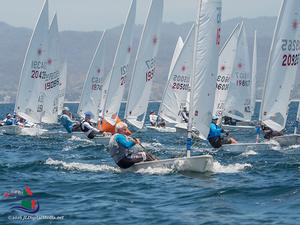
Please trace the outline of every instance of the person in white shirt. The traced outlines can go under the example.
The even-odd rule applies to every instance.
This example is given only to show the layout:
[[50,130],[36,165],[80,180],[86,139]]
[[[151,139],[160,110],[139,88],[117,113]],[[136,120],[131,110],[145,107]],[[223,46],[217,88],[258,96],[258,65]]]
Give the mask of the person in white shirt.
[[80,127],[81,129],[89,139],[93,139],[97,134],[102,134],[103,132],[92,126],[92,122],[91,121],[93,114],[91,112],[87,112],[83,114],[85,114],[85,118],[82,122],[81,120]]
[[156,126],[157,125],[157,121],[158,117],[153,110],[152,112],[151,110],[149,117],[151,126]]

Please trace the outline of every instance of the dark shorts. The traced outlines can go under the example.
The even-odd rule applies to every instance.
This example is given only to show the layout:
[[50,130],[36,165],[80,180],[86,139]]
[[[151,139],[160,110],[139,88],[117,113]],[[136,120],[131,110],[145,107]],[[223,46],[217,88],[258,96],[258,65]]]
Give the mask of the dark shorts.
[[136,163],[144,161],[143,160],[143,158],[140,154],[136,153],[138,154],[133,154],[129,155],[126,157],[120,160],[117,164],[120,168],[125,169],[129,168],[130,167]]
[[96,136],[96,132],[92,131],[87,137],[90,139],[92,139]]
[[214,149],[215,148],[220,148],[222,145],[226,144],[230,144],[232,143],[230,138],[226,137],[212,137],[214,138],[209,138],[208,140]]

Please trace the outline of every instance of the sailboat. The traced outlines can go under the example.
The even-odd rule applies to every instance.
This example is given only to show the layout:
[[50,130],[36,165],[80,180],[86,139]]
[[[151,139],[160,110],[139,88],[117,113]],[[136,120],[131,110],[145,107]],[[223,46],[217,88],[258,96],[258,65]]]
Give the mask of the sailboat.
[[184,171],[203,172],[212,170],[213,164],[213,158],[211,155],[191,156],[192,137],[192,127],[195,126],[200,133],[199,135],[202,139],[206,139],[208,134],[213,111],[214,98],[216,78],[217,78],[218,56],[220,42],[221,8],[221,0],[209,1],[211,0],[204,0],[199,1],[197,19],[195,25],[195,38],[193,54],[193,67],[191,81],[190,115],[189,119],[186,157],[138,163],[132,166],[131,170],[144,169],[150,167],[162,167],[175,168],[180,171]]
[[[182,119],[180,115],[180,111],[185,107],[189,108],[188,101],[188,94],[190,87],[190,79],[192,72],[192,64],[194,43],[195,31],[193,25],[189,33],[183,46],[181,48],[181,37],[178,41],[177,45],[175,49],[172,61],[170,68],[169,78],[163,95],[162,101],[160,105],[159,112],[159,116],[164,119],[167,123],[175,125],[182,122]],[[170,127],[166,127],[171,131],[176,132],[176,128]],[[162,127],[157,129],[163,129]],[[173,60],[176,60],[175,63]],[[170,129],[173,128],[173,130]]]
[[226,100],[224,106],[224,110],[223,114],[224,116],[243,122],[238,122],[232,127],[241,128],[254,128],[253,123],[251,127],[251,121],[252,115],[254,110],[252,101],[256,99],[252,99],[253,95],[252,93],[256,91],[253,87],[252,82],[253,80],[251,72],[251,67],[250,63],[249,52],[244,24],[242,22],[240,29],[238,37],[236,52],[233,63],[232,72],[228,91]]
[[61,61],[60,54],[59,35],[57,19],[57,15],[55,14],[50,27],[48,39],[48,47],[47,70],[47,74],[44,78],[44,91],[45,95],[44,102],[44,112],[42,118],[42,122],[50,124],[53,123],[57,123],[58,114],[59,94],[60,83],[61,75],[60,76]]
[[[28,48],[25,57],[21,73],[19,84],[14,111],[20,116],[25,119],[31,122],[36,123],[40,123],[44,110],[44,98],[45,96],[43,88],[44,81],[43,79],[47,72],[48,29],[49,25],[48,16],[48,1],[46,0],[43,7],[36,25],[32,34]],[[21,134],[35,135],[39,134],[39,127],[29,128],[22,128],[18,126],[13,125],[11,126],[6,126],[4,129],[4,133],[9,134]]]
[[132,75],[131,80],[126,108],[125,113],[125,118],[128,123],[134,126],[139,129],[143,128],[146,115],[147,108],[152,86],[153,78],[156,72],[156,57],[158,49],[158,45],[160,40],[160,28],[162,23],[163,5],[163,0],[152,0],[151,4],[141,37],[136,57]]
[[107,35],[106,31],[104,31],[95,52],[92,61],[88,70],[85,82],[83,88],[77,113],[84,119],[84,113],[88,111],[92,113],[94,117],[92,121],[97,122],[98,117],[100,109],[101,98],[103,94],[103,89],[104,81],[107,76],[107,68],[105,64],[105,60],[107,41]]
[[136,0],[133,0],[130,7],[125,24],[122,31],[117,49],[111,71],[105,83],[104,90],[107,90],[107,93],[104,93],[106,97],[102,99],[103,105],[103,113],[104,119],[113,125],[116,123],[116,117],[119,113],[119,111],[121,104],[122,98],[124,94],[125,86],[127,78],[129,68],[129,64],[132,53],[132,46],[133,32],[135,24],[136,10]]
[[225,109],[224,107],[225,105],[228,93],[230,82],[231,77],[232,77],[234,62],[236,55],[239,36],[241,26],[238,24],[234,29],[221,50],[219,55],[218,72],[217,81],[215,86],[216,88],[213,114],[218,116],[220,117],[222,116]]
[[[294,0],[283,0],[280,12],[275,29],[269,61],[267,69],[267,74],[260,115],[263,124],[264,124],[276,131],[281,131],[285,128],[288,110],[288,105],[290,101],[290,94],[294,84],[298,67],[300,55],[300,39],[299,41],[300,33],[300,1]],[[292,135],[285,135],[280,137],[276,137],[273,139],[283,146],[298,144],[300,143],[300,137],[297,133]],[[299,110],[298,108],[297,122],[299,118]]]
[[[300,43],[299,39],[300,33],[299,20],[300,22],[300,1],[294,0],[283,0],[275,29],[268,62],[264,90],[260,112],[260,120],[265,125],[276,131],[282,131],[285,127],[287,118],[289,101],[290,95],[295,79],[298,66],[298,61],[300,54],[300,46],[297,46],[297,43]],[[296,136],[287,135],[274,138],[273,146],[277,142],[283,145],[292,144],[299,138]],[[265,143],[244,143],[237,146],[252,147],[256,149],[260,146],[266,146],[271,144],[270,143]],[[231,146],[223,146],[222,148],[232,149]]]

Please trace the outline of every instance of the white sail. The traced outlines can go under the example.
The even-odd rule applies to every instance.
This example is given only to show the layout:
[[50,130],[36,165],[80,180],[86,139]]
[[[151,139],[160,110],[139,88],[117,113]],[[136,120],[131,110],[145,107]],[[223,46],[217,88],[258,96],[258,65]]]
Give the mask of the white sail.
[[46,74],[47,66],[47,55],[48,29],[49,25],[48,16],[48,1],[46,0],[32,35],[25,57],[21,73],[15,108],[15,112],[26,119],[36,123],[40,122],[44,109],[43,110],[44,94],[43,85],[44,81],[43,78]]
[[233,66],[232,75],[230,80],[230,84],[225,105],[225,115],[232,118],[243,121],[251,121],[252,112],[251,111],[251,80],[252,82],[251,73],[251,69],[249,53],[248,45],[244,25],[242,24],[240,29],[236,53]]
[[84,118],[84,113],[88,111],[93,113],[94,119],[98,118],[99,111],[99,107],[101,99],[103,87],[103,83],[106,75],[105,61],[106,53],[106,42],[107,36],[105,31],[104,31],[96,50],[89,68],[82,92],[78,109],[78,114]]
[[145,118],[152,85],[153,78],[155,74],[156,66],[156,57],[158,49],[160,38],[160,29],[162,21],[163,7],[163,0],[152,0],[152,1],[144,28],[139,45],[132,76],[131,81],[126,109],[125,117],[129,123],[135,126],[140,129],[143,127]]
[[136,0],[133,0],[121,35],[115,57],[113,65],[108,81],[107,95],[106,96],[103,108],[101,108],[104,112],[104,116],[106,120],[113,124],[116,122],[112,119],[113,115],[118,114],[120,107],[125,88],[125,83],[127,78],[129,63],[132,51],[132,47],[133,31],[135,23],[136,11]]
[[233,31],[225,43],[219,55],[218,70],[217,83],[216,81],[215,88],[215,97],[213,114],[215,115],[222,116],[227,97],[233,70],[235,57],[236,57],[237,47],[239,37],[240,29],[240,24],[238,24]]
[[169,81],[172,72],[174,68],[176,62],[180,54],[183,47],[184,43],[180,35],[177,41],[176,45],[172,58],[169,70],[168,79]]
[[255,111],[256,99],[256,85],[257,67],[257,39],[256,32],[255,30],[254,37],[253,53],[252,68],[252,73],[251,90],[251,105],[250,109],[252,114],[253,115]]
[[188,95],[190,88],[190,81],[192,73],[192,68],[193,54],[195,35],[195,29],[194,24],[189,33],[180,53],[177,57],[177,59],[173,66],[173,70],[170,66],[171,71],[164,94],[162,100],[159,111],[159,115],[169,123],[180,123],[182,119],[179,112],[184,108],[182,107],[188,107],[187,101]]
[[283,0],[275,30],[271,47],[268,65],[262,102],[261,117],[263,123],[275,131],[281,131],[285,127],[287,116],[290,93],[294,83],[300,56],[300,28],[299,24],[300,20],[300,0]]
[[44,80],[44,89],[45,93],[44,106],[44,114],[42,118],[42,122],[47,123],[55,123],[57,122],[59,98],[60,70],[61,65],[60,52],[59,35],[57,19],[57,15],[55,15],[52,21],[49,32],[48,41],[48,49],[47,70],[47,74]]
[[220,44],[221,27],[221,15],[222,7],[221,0],[203,0],[200,8],[196,22],[195,46],[194,51],[192,84],[191,93],[190,118],[188,130],[191,131],[192,125],[200,132],[199,137],[206,140],[208,134],[213,111],[215,94],[215,88],[218,69],[218,56]]
[[110,77],[108,76],[107,75],[102,84],[102,92],[100,98],[100,102],[98,110],[99,110],[99,115],[102,119],[104,116],[104,107],[107,97],[108,90],[109,86]]
[[67,63],[63,63],[61,66],[60,75],[60,80],[59,91],[58,108],[58,114],[61,114],[64,106],[65,94],[66,90],[67,74]]

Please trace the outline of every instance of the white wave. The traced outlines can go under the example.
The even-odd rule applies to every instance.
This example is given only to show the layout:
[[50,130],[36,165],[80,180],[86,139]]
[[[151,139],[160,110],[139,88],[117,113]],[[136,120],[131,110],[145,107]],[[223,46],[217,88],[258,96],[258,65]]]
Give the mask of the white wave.
[[67,140],[73,142],[74,141],[78,141],[90,143],[94,143],[94,142],[86,138],[83,138],[76,136],[73,135]]
[[242,164],[238,163],[226,165],[221,165],[219,162],[215,161],[214,160],[213,167],[213,172],[218,173],[237,173],[242,171],[247,168],[251,168],[253,166],[250,164],[246,163]]
[[292,145],[287,148],[288,149],[296,149],[300,148],[300,145]]
[[246,157],[253,155],[257,155],[258,153],[253,150],[249,150],[244,152],[240,155]]
[[140,169],[134,172],[137,173],[143,174],[156,175],[163,175],[170,174],[174,172],[174,169],[169,168],[165,167],[160,167],[152,168],[151,167],[144,169]]
[[67,146],[63,147],[62,151],[69,151],[73,149],[71,146]]
[[63,161],[57,160],[53,160],[52,158],[48,158],[45,163],[46,165],[55,166],[59,168],[63,168],[69,170],[87,171],[92,172],[120,172],[122,171],[118,168],[112,166],[106,165],[100,165],[90,164],[78,163],[74,162],[68,163]]

